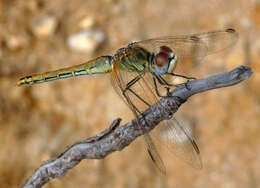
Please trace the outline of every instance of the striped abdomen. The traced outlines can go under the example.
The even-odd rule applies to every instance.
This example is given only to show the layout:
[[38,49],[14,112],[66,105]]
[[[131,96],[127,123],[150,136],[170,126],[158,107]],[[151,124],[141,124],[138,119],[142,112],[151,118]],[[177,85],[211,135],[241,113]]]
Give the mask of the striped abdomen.
[[21,78],[17,83],[18,86],[24,85],[28,85],[41,83],[51,81],[79,76],[88,75],[100,74],[110,72],[112,71],[112,57],[110,56],[102,56],[95,59],[80,65],[73,66],[68,68],[60,69],[55,71],[42,73],[43,74],[37,74]]

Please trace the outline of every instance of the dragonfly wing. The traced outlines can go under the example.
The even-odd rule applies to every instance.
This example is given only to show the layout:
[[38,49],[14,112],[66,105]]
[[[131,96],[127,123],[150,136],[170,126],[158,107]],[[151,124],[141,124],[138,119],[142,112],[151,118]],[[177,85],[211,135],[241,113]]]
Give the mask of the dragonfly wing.
[[[117,63],[115,62],[113,66],[112,76],[111,81],[112,81],[112,85],[117,93],[130,108],[133,112],[133,107],[135,106],[139,111],[138,113],[135,109],[134,113],[138,115],[145,110],[151,105],[157,102],[159,99],[155,93],[153,92],[155,91],[153,87],[152,80],[150,73],[146,73],[143,77],[141,75],[144,73],[132,72],[128,72],[117,68]],[[131,91],[127,89],[124,96],[123,93],[129,82],[138,77],[142,77],[137,82],[130,87]],[[139,98],[145,99],[145,102],[141,100]],[[140,98],[136,96],[138,95]]]
[[138,46],[140,46],[152,52],[157,52],[155,51],[161,47],[159,46],[166,46],[170,47],[177,56],[184,59],[190,57],[195,58],[199,58],[201,59],[210,54],[218,52],[230,47],[237,41],[238,37],[238,33],[233,29],[225,29],[227,30],[222,30],[207,32],[196,34],[173,36],[162,37],[151,39],[145,40],[134,43]]
[[168,150],[174,154],[176,156],[190,165],[195,168],[200,169],[202,168],[202,163],[200,155],[200,152],[195,140],[192,130],[188,128],[183,126],[173,117],[171,119],[163,121],[159,126],[157,129],[153,130],[153,135],[154,133],[159,140],[159,141],[163,143],[162,145],[166,146]]
[[[132,111],[136,117],[137,119],[137,116],[151,105],[154,104],[157,99],[155,95],[153,94],[151,86],[142,78],[137,82],[130,88],[131,90],[132,91],[128,90],[123,94],[123,93],[129,82],[140,75],[140,73],[134,72],[129,72],[123,71],[118,68],[117,67],[117,62],[115,62],[113,66],[112,79],[111,77],[113,87],[119,95],[127,105]],[[149,133],[145,133],[147,134],[144,134],[145,142],[147,146],[147,150],[152,160],[155,164],[156,167],[164,174],[166,173],[166,169],[164,164],[157,150]],[[146,101],[144,101],[140,100],[142,99]],[[141,124],[140,127],[142,129]]]
[[161,158],[151,137],[150,134],[146,133],[148,134],[144,134],[145,141],[147,145],[147,151],[152,160],[158,169],[164,174],[166,174],[166,169],[162,159]]
[[[159,169],[163,173],[165,173],[165,167],[161,158],[152,140],[151,136],[155,136],[156,140],[158,140],[164,145],[178,157],[186,162],[195,168],[201,168],[202,164],[198,147],[192,134],[192,131],[180,125],[180,123],[173,117],[168,120],[164,120],[159,126],[152,131],[152,135],[148,134],[144,135],[147,146],[148,152],[155,164]],[[159,97],[156,94],[151,74],[147,73],[130,88],[134,93],[129,91],[125,92],[125,96],[122,96],[122,93],[127,84],[132,80],[141,74],[134,72],[128,72],[117,69],[112,72],[112,84],[119,95],[123,98],[125,102],[137,117],[137,116],[151,105],[156,103],[159,101]],[[159,85],[157,86],[162,88],[160,89],[166,89]],[[137,96],[138,96],[145,101],[140,100]]]

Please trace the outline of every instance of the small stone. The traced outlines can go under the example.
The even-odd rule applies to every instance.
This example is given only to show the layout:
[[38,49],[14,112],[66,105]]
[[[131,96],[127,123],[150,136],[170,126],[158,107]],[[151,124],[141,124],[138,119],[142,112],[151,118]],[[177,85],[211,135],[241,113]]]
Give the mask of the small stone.
[[73,50],[81,52],[84,52],[93,53],[101,43],[105,40],[105,36],[103,31],[99,30],[84,30],[80,32],[72,35],[67,39],[67,43],[69,47]]
[[86,17],[88,16],[84,17],[80,20],[79,25],[82,29],[87,29],[91,28],[94,24],[94,20],[93,17]]
[[24,37],[26,36],[14,35],[11,35],[7,36],[5,40],[7,47],[11,50],[16,50],[25,46],[28,44],[28,38]]
[[41,15],[43,16],[36,17],[32,22],[32,30],[35,36],[40,38],[43,37],[47,37],[53,34],[54,33],[57,26],[57,21],[55,17],[50,16],[46,15]]

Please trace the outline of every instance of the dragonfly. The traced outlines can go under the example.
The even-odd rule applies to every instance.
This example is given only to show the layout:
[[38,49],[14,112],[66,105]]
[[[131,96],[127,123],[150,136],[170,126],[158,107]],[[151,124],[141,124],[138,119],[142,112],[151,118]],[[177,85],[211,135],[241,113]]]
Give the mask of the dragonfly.
[[[26,76],[17,81],[17,86],[36,84],[73,77],[106,74],[111,74],[111,82],[115,90],[131,110],[136,118],[146,109],[152,105],[158,102],[163,95],[160,91],[179,86],[168,80],[177,77],[182,77],[188,80],[193,78],[174,73],[177,65],[193,59],[201,61],[208,55],[221,51],[230,47],[238,40],[238,33],[233,29],[228,29],[218,30],[200,33],[174,36],[168,36],[133,42],[124,47],[118,49],[114,55],[102,56],[96,58],[79,65],[48,72]],[[156,166],[164,175],[167,171],[154,143],[154,139],[161,141],[171,152],[191,166],[195,168],[202,168],[202,163],[200,155],[200,151],[196,143],[195,137],[190,129],[182,125],[173,117],[160,123],[160,125],[152,131],[152,134],[148,133],[141,127],[139,121],[140,130],[144,131],[144,137],[148,153]]]

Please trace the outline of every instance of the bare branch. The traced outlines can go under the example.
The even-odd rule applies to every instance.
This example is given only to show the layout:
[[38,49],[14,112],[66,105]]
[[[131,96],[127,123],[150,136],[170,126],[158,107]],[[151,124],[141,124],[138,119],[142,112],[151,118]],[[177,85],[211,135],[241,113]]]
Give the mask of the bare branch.
[[[40,187],[52,179],[60,177],[66,174],[71,169],[84,159],[102,159],[112,152],[121,150],[127,146],[139,136],[143,135],[143,131],[138,128],[137,120],[133,120],[125,125],[117,128],[120,122],[120,119],[116,119],[110,127],[98,135],[83,141],[78,142],[69,147],[56,158],[51,160],[47,161],[39,167],[25,183],[22,187],[30,188]],[[139,117],[139,121],[144,130],[148,132],[150,131],[163,120],[169,118],[169,114],[175,113],[182,104],[192,95],[213,89],[231,86],[239,83],[252,75],[251,68],[246,66],[241,66],[229,72],[220,74],[203,79],[191,81],[180,86],[170,93],[170,96],[162,98],[159,103],[154,105],[148,109]]]

